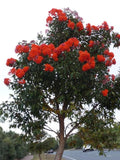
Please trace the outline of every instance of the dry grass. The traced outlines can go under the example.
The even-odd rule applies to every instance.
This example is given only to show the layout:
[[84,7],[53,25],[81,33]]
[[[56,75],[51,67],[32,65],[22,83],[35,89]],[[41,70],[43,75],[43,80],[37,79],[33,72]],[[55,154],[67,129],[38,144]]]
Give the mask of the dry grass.
[[[42,160],[54,160],[55,155],[51,154],[43,154],[45,153],[41,154],[41,156]],[[39,156],[38,155],[34,155],[34,156],[33,160],[39,160]],[[61,159],[64,160],[66,159]]]

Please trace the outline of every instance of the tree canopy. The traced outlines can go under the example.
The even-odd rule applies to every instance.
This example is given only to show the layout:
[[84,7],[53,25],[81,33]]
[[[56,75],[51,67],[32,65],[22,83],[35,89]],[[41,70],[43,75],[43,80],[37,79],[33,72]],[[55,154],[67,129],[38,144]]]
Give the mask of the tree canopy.
[[16,157],[16,159],[20,159],[26,156],[28,152],[28,146],[25,142],[24,140],[23,142],[22,136],[10,131],[11,132],[5,132],[1,129],[3,128],[0,128],[0,159],[3,160],[14,160]]
[[[6,102],[2,104],[2,109],[5,114],[7,113],[14,121],[14,125],[17,127],[21,127],[26,133],[32,134],[39,134],[39,130],[44,129],[53,131],[47,126],[48,121],[54,121],[59,123],[59,131],[54,131],[56,133],[60,140],[60,148],[64,146],[63,144],[67,137],[71,134],[73,130],[80,126],[84,125],[86,117],[89,113],[96,114],[104,119],[107,123],[112,124],[114,117],[114,113],[115,109],[119,109],[120,99],[120,95],[119,91],[120,87],[119,83],[120,79],[119,75],[115,76],[110,74],[110,67],[116,64],[116,61],[114,57],[114,53],[110,51],[111,44],[114,47],[120,47],[120,34],[114,32],[114,27],[107,25],[109,24],[105,21],[100,25],[96,26],[89,23],[85,25],[82,18],[78,14],[76,11],[72,11],[68,8],[63,10],[54,8],[49,11],[49,14],[46,20],[48,28],[46,35],[38,34],[38,41],[32,41],[29,43],[25,41],[20,42],[16,47],[15,51],[18,55],[18,59],[10,58],[7,60],[6,65],[12,68],[9,73],[11,79],[5,77],[4,82],[7,86],[15,92],[11,95],[12,99],[10,102]],[[64,120],[68,119],[71,121],[69,125],[65,127]],[[62,155],[63,151],[59,150],[58,155]],[[67,133],[66,127],[67,129],[71,127]],[[61,158],[56,156],[56,160]],[[89,122],[89,118],[86,120]]]

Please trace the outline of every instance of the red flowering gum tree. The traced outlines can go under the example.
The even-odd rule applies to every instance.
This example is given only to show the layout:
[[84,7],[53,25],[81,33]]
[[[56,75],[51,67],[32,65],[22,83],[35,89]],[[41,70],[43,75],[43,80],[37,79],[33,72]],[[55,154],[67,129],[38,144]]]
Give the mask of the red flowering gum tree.
[[[14,121],[14,126],[20,127],[28,134],[34,135],[35,133],[38,138],[39,133],[35,128],[50,130],[57,134],[59,141],[59,147],[54,160],[60,160],[62,156],[66,139],[73,131],[75,129],[85,126],[92,130],[100,130],[100,126],[103,129],[111,125],[114,118],[114,110],[119,107],[120,102],[119,83],[119,76],[110,75],[109,70],[111,66],[116,64],[114,53],[109,50],[111,43],[114,47],[118,47],[120,44],[120,37],[118,33],[114,33],[113,28],[108,25],[107,22],[103,22],[102,25],[96,26],[89,23],[85,25],[82,20],[75,11],[73,12],[68,9],[63,10],[57,9],[52,9],[49,13],[47,20],[48,29],[45,37],[38,35],[38,42],[32,41],[28,43],[24,41],[17,45],[15,51],[18,55],[18,59],[11,58],[7,60],[6,65],[12,67],[9,73],[11,75],[11,79],[7,78],[3,82],[15,92],[12,96],[12,101],[3,103],[2,105],[4,113],[9,115]],[[47,126],[48,120],[58,122],[59,130],[54,130]],[[94,140],[94,147],[100,149],[105,146],[103,143],[97,143],[99,138],[97,136]],[[71,123],[66,125],[66,120]],[[109,148],[113,147],[109,144]],[[100,123],[99,127],[95,128]],[[97,133],[100,135],[100,132]]]

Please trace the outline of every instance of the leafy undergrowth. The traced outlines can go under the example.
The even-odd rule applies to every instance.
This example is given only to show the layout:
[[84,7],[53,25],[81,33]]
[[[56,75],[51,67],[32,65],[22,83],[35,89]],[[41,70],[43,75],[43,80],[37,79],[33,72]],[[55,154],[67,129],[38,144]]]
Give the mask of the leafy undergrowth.
[[[42,155],[41,153],[41,159],[44,160],[54,160],[55,155],[51,154],[47,154],[43,153]],[[39,160],[39,156],[38,155],[34,155],[33,159],[31,160]],[[61,159],[64,160],[66,159]]]

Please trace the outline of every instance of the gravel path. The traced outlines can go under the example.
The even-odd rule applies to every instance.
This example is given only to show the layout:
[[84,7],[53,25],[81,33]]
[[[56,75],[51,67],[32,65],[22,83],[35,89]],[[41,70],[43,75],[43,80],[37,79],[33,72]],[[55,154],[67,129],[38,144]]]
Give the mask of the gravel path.
[[31,155],[29,155],[27,156],[20,160],[32,160],[33,158],[33,156]]

